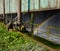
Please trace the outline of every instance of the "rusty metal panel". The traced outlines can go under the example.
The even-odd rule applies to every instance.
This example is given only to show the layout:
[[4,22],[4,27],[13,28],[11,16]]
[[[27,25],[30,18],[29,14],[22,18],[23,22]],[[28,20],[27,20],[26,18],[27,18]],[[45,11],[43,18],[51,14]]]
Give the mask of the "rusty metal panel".
[[0,14],[4,13],[3,12],[3,0],[0,0]]

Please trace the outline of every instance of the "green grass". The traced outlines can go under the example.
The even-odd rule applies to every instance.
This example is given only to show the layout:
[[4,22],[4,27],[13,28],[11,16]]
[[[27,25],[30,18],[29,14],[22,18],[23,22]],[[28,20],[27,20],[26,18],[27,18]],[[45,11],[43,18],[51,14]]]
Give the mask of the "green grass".
[[[0,51],[28,51],[37,45],[35,42],[32,42],[34,41],[29,38],[25,36],[21,35],[21,33],[17,32],[11,32],[7,31],[5,25],[2,23],[0,23]],[[47,51],[46,49],[45,51]]]
[[[22,48],[22,45],[27,44],[28,46],[29,42],[31,44],[32,42],[33,46],[32,44],[33,47],[35,45],[32,41],[27,38],[26,38],[21,35],[19,34],[21,33],[15,32],[8,32],[6,29],[4,24],[2,23],[0,23],[0,51],[15,51],[13,50],[19,51],[20,49],[21,48],[22,50],[21,46]],[[24,47],[25,46],[23,46],[23,47]]]

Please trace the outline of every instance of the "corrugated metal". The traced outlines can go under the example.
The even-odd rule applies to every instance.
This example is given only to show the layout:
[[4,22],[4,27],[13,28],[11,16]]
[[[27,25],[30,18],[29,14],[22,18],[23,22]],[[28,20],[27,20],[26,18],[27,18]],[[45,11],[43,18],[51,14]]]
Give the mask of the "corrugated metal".
[[[32,1],[32,0],[24,0],[24,1],[22,0],[22,2],[23,4],[22,4],[22,9],[23,11],[22,12],[27,12],[29,10],[29,11],[41,11],[41,10],[47,10],[47,9],[50,10],[50,9],[60,9],[60,0],[34,0]],[[28,1],[26,2],[26,1]],[[28,3],[27,2],[28,2]],[[28,7],[27,7],[28,6]],[[27,8],[28,8],[28,9]],[[26,9],[26,10],[25,9]]]
[[21,0],[21,6],[22,4],[21,11],[24,12],[28,11],[28,0]]
[[[18,2],[15,0],[5,0],[5,12],[8,13],[13,13],[17,12],[17,6]],[[3,0],[0,0],[0,14],[4,13],[3,12]]]
[[56,8],[57,6],[57,0],[50,0],[52,1],[49,0],[50,8]]
[[[50,9],[60,9],[60,0],[21,0],[21,11],[23,12],[34,11],[38,11]],[[13,12],[11,13],[17,12],[18,6],[17,8],[18,4],[18,1],[16,0],[5,0],[5,7],[6,5],[5,9],[6,13],[10,13]],[[3,13],[3,4],[2,0],[0,0],[0,14]]]
[[12,13],[17,12],[17,1],[15,0],[5,0],[5,9],[6,13]]
[[39,4],[40,4],[39,0],[35,0],[35,5],[34,3],[35,7],[35,10],[39,9]]
[[60,0],[57,0],[57,7],[60,8]]
[[40,0],[40,8],[45,9],[43,8],[48,8],[49,2],[48,4],[48,0]]
[[4,1],[0,0],[0,14],[3,13],[3,2]]

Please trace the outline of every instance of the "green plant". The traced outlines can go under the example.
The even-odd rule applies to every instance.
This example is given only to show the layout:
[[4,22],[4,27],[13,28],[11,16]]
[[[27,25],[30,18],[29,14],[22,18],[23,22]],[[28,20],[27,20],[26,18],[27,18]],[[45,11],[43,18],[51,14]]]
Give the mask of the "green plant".
[[36,46],[36,43],[34,42],[30,39],[24,36],[23,36],[18,32],[11,32],[7,31],[4,24],[2,23],[0,23],[0,51],[28,51],[32,49],[32,48]]

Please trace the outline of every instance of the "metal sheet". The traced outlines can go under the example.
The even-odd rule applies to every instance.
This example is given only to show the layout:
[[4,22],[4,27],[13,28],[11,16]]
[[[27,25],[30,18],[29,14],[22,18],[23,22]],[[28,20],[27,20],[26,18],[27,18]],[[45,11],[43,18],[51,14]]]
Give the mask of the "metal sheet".
[[56,8],[57,6],[57,0],[49,0],[50,9],[51,8]]
[[23,1],[25,0],[22,0],[21,3],[22,7],[21,5],[21,10],[23,13],[24,10],[24,6],[25,8],[24,3]]
[[21,11],[24,12],[28,11],[28,0],[22,0],[21,2],[22,8],[21,6]]
[[17,5],[16,7],[17,3],[16,5],[17,1],[15,0],[10,0],[10,13],[15,12],[17,12]]
[[3,2],[4,1],[0,0],[0,14],[3,13]]
[[59,9],[60,9],[60,0],[36,0],[38,1],[34,0],[33,1],[31,0],[30,1],[30,11],[37,11],[46,10]]
[[39,0],[35,0],[35,10],[38,10],[39,8]]
[[[33,1],[31,0],[21,0],[21,10],[22,12],[35,11],[47,10],[48,8],[48,10],[53,9],[60,9],[60,0],[36,0],[38,1],[34,0]],[[5,9],[6,13],[16,13],[18,9],[17,5],[18,7],[18,1],[14,0],[5,0],[5,7],[6,5]],[[0,14],[4,13],[3,12],[3,4],[2,0],[0,0]]]
[[48,0],[40,0],[40,8],[44,9],[47,8],[48,8],[49,2],[48,4]]
[[[17,12],[17,3],[19,3],[15,0],[5,0],[5,13],[13,13]],[[3,12],[3,0],[0,0],[0,14],[4,13]]]
[[22,10],[21,8],[22,12],[32,11],[40,9],[39,8],[39,0],[36,1],[36,0],[31,1],[33,0],[22,0],[22,5],[21,3],[22,7]]
[[60,8],[60,0],[57,0],[57,8]]
[[5,13],[9,13],[8,12],[10,13],[10,0],[5,0]]
[[12,13],[17,12],[17,1],[15,0],[5,0],[5,9],[6,13]]
[[40,8],[43,9],[47,9],[56,8],[57,6],[57,0],[40,0]]
[[33,0],[30,0],[30,10],[34,10],[34,1],[36,0],[31,1]]
[[[29,11],[40,11],[40,10],[47,10],[47,9],[50,10],[50,9],[59,9],[60,8],[60,4],[59,3],[60,3],[60,1],[59,0],[38,0],[36,1],[36,0],[33,0],[33,1],[32,0],[27,0],[31,2],[28,2],[27,6],[28,5],[28,9],[26,11],[24,11],[25,8],[27,8],[26,4],[24,4],[25,6],[22,5],[23,8],[22,8],[23,12],[27,12],[29,10]],[[22,0],[22,2],[24,2],[25,3],[25,0],[24,1]],[[27,2],[26,3],[27,3]]]

